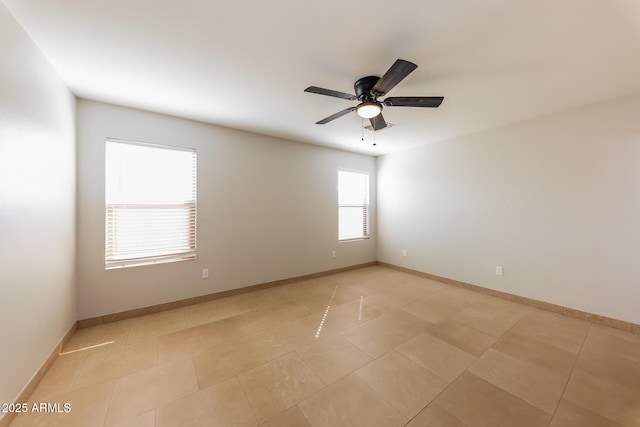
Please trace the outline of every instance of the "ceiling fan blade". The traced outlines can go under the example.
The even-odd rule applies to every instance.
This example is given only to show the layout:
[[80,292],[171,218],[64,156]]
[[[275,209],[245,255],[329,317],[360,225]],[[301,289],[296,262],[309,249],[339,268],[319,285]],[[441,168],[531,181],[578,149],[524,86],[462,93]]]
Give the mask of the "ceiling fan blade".
[[331,90],[313,86],[311,86],[303,90],[306,92],[319,94],[334,97],[350,100],[357,100],[356,96],[347,93]]
[[386,106],[393,106],[416,107],[425,107],[436,108],[440,106],[443,101],[444,97],[389,97],[384,100],[383,103]]
[[417,68],[417,65],[408,61],[400,59],[397,59],[393,65],[389,69],[378,81],[371,90],[371,92],[374,97],[381,96],[387,93],[401,81]]
[[369,119],[372,127],[374,131],[380,130],[385,128],[386,126],[387,128],[387,124],[381,113],[376,116],[372,118]]
[[317,122],[315,123],[318,124],[325,124],[336,119],[356,110],[356,107],[351,107],[336,113]]

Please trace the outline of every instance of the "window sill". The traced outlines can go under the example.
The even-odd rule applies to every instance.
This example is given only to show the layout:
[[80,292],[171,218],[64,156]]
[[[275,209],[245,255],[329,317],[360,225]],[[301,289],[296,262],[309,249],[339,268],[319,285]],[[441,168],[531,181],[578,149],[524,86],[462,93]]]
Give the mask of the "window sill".
[[352,242],[365,240],[369,240],[371,238],[369,237],[357,237],[359,238],[344,239],[340,240],[339,238],[339,243],[344,242]]
[[187,257],[176,257],[161,259],[141,261],[136,262],[134,261],[129,262],[125,261],[112,263],[112,265],[105,265],[105,270],[115,270],[135,267],[171,263],[184,261],[195,260],[197,257],[195,255]]

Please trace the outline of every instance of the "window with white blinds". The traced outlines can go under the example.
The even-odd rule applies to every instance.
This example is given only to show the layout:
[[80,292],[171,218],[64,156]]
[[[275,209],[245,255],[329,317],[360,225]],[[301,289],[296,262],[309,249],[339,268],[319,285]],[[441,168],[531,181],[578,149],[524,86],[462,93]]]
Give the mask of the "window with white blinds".
[[155,145],[126,141],[106,139],[105,185],[106,212],[105,267],[110,268],[192,259],[196,257],[196,237],[197,155],[195,150],[183,148]]
[[339,205],[338,220],[338,236],[339,240],[343,240],[364,239],[369,237],[369,175],[365,173],[338,170],[338,201]]

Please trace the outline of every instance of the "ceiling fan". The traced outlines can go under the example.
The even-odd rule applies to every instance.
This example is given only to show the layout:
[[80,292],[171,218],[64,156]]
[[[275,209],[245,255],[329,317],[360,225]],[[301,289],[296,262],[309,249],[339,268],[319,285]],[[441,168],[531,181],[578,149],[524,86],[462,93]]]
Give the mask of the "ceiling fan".
[[443,101],[444,97],[388,97],[382,101],[377,98],[385,95],[401,81],[417,68],[417,65],[402,59],[397,59],[382,77],[372,76],[362,77],[354,83],[354,90],[357,95],[311,86],[304,91],[313,93],[350,100],[357,100],[361,103],[354,107],[350,107],[334,114],[319,121],[315,124],[325,124],[354,111],[361,117],[370,120],[371,128],[375,131],[383,129],[388,126],[381,113],[384,106],[393,107],[397,106],[406,107],[423,107],[438,108]]

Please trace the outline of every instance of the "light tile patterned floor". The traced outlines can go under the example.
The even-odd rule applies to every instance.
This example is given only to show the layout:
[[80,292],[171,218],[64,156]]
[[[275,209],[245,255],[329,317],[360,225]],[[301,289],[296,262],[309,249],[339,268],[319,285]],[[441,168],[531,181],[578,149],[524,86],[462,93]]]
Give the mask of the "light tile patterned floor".
[[381,267],[370,267],[77,331],[28,402],[71,403],[71,413],[31,413],[19,415],[10,426],[154,427],[225,426],[339,426],[528,427],[640,426],[640,336],[531,308]]

